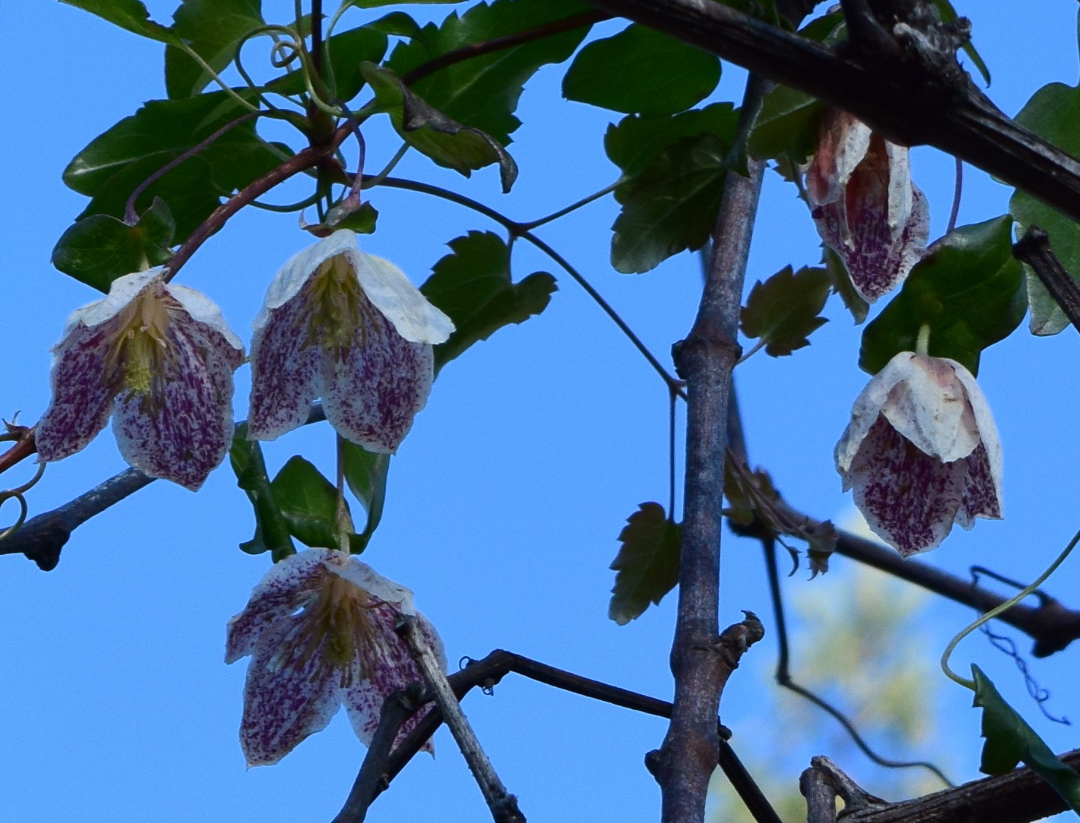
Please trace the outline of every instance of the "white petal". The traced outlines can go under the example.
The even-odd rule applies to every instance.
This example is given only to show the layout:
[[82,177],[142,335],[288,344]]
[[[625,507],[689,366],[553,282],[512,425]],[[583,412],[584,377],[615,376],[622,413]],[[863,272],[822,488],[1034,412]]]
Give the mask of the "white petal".
[[64,337],[77,325],[91,327],[99,325],[109,320],[122,310],[150,283],[164,274],[161,267],[123,276],[112,281],[108,295],[102,300],[96,301],[76,310],[69,318],[65,325]]
[[243,343],[227,324],[219,307],[215,302],[202,293],[181,285],[166,284],[165,288],[193,319],[208,326],[219,333],[230,346],[242,353],[243,349]]
[[882,412],[897,431],[925,453],[944,462],[951,462],[967,457],[980,442],[979,433],[969,405],[964,386],[957,378],[954,361],[915,354],[907,360],[912,368],[905,379],[891,390]]
[[[888,399],[890,391],[898,383],[908,378],[913,371],[911,360],[916,355],[912,352],[901,352],[893,357],[871,380],[855,400],[852,411],[852,419],[837,445],[835,451],[835,458],[838,471],[843,475],[849,470],[863,440],[877,419]],[[844,490],[850,488],[845,479]]]
[[401,614],[412,615],[416,614],[412,591],[384,577],[376,572],[368,565],[343,552],[328,552],[325,562],[326,567],[334,573],[362,589],[374,598],[393,605]]
[[840,200],[845,187],[855,169],[865,156],[869,148],[871,136],[870,128],[847,113],[837,109],[830,109],[824,114],[817,150],[811,162],[806,178],[807,192],[812,206],[819,206]]
[[392,323],[400,335],[410,342],[435,345],[445,342],[454,330],[453,324],[447,315],[431,304],[398,267],[383,258],[361,253],[361,264],[356,267],[359,282],[367,297]]
[[354,262],[359,256],[354,233],[346,230],[339,230],[316,244],[306,248],[289,259],[271,282],[264,300],[263,309],[254,322],[253,327],[258,329],[265,324],[269,312],[285,304],[295,296],[323,262],[340,254],[346,254]]

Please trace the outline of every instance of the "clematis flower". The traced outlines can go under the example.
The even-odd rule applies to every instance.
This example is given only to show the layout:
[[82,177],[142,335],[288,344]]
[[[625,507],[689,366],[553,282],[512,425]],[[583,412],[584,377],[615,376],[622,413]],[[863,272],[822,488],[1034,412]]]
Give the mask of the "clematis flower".
[[817,150],[806,173],[806,189],[816,226],[823,241],[843,259],[854,286],[864,299],[872,303],[901,283],[924,253],[929,233],[929,211],[926,197],[911,180],[908,149],[889,142],[850,115],[839,110],[829,110],[823,119]]
[[[323,730],[344,702],[357,737],[368,746],[378,725],[382,703],[390,693],[422,678],[394,627],[400,615],[414,615],[423,634],[445,670],[446,662],[441,642],[433,626],[414,609],[412,592],[374,572],[370,567],[346,553],[327,549],[309,549],[277,563],[255,588],[245,609],[230,621],[227,629],[226,664],[250,654],[240,735],[242,748],[249,765],[275,764],[310,734]],[[420,720],[421,712],[403,726],[402,737]]]
[[976,517],[1002,518],[1002,454],[997,432],[988,404],[970,371],[952,359],[903,352],[892,358],[855,400],[851,421],[836,447],[836,462],[845,490],[852,489],[854,500],[872,530],[905,556],[937,547],[955,522],[970,530]]
[[106,298],[76,310],[68,320],[61,342],[55,346],[51,376],[52,401],[34,432],[41,461],[56,461],[83,449],[104,427],[110,416],[120,452],[129,464],[150,476],[168,479],[195,491],[227,453],[233,433],[232,404],[233,372],[243,360],[243,344],[228,327],[218,307],[204,295],[185,287],[166,283],[160,268],[120,277],[113,282]]
[[302,424],[307,418],[310,402],[321,396],[328,421],[346,439],[377,453],[393,453],[411,428],[414,415],[424,406],[433,380],[433,344],[444,342],[453,330],[451,319],[429,303],[397,267],[385,260],[360,252],[353,231],[340,230],[290,259],[271,283],[263,309],[254,324],[249,437],[270,441]]

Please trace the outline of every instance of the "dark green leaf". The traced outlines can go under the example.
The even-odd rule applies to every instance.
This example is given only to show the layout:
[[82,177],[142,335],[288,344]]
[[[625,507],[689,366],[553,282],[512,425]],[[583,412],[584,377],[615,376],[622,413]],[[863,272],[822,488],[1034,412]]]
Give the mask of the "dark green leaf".
[[302,457],[294,455],[285,465],[271,483],[273,494],[291,534],[310,547],[340,548],[336,524],[337,502],[337,493],[334,485],[322,475],[314,465]]
[[[1053,83],[1038,90],[1016,117],[1017,122],[1074,156],[1080,155],[1080,88]],[[1017,189],[1010,202],[1010,211],[1020,225],[1022,232],[1032,225],[1036,225],[1048,232],[1052,250],[1073,278],[1080,281],[1080,225],[1025,192]],[[1029,278],[1029,298],[1032,314],[1030,322],[1032,331],[1037,334],[1048,335],[1057,333],[1069,325],[1068,320],[1038,279],[1033,276]]]
[[[106,213],[122,219],[129,194],[153,173],[245,112],[221,91],[186,99],[149,101],[133,116],[125,118],[90,143],[71,161],[64,173],[64,181],[71,189],[93,198],[80,217]],[[219,204],[222,198],[253,181],[280,163],[280,155],[256,135],[252,121],[236,126],[216,139],[212,144],[159,178],[140,196],[139,203],[145,209],[157,195],[167,203],[176,223],[175,243],[181,243]]]
[[621,547],[610,568],[617,572],[608,616],[621,626],[642,615],[651,603],[658,605],[664,596],[677,584],[679,573],[681,526],[667,519],[662,505],[652,502],[641,504],[638,511],[631,515],[619,536]]
[[1023,319],[1026,307],[1021,264],[1012,257],[1011,218],[1007,215],[986,222],[959,228],[932,246],[927,255],[911,271],[900,292],[864,331],[859,366],[874,375],[895,355],[903,351],[914,351],[920,326],[929,325],[929,355],[955,359],[977,375],[980,351],[1010,334]]
[[471,171],[495,163],[499,165],[503,191],[508,193],[517,175],[517,166],[501,144],[489,135],[475,128],[463,126],[432,107],[408,88],[393,72],[370,63],[364,63],[361,70],[376,96],[380,107],[390,115],[393,125],[403,139],[440,165],[451,168],[467,177],[471,176]]
[[348,229],[359,234],[371,234],[375,232],[378,215],[378,211],[368,202],[363,202],[357,209],[349,211],[346,215],[334,211],[340,208],[340,204],[328,213],[325,221],[327,228],[338,229]]
[[230,463],[237,477],[238,486],[245,491],[253,506],[256,520],[256,531],[252,540],[240,544],[240,548],[247,553],[256,554],[271,550],[274,563],[296,552],[287,524],[274,497],[259,442],[247,439],[247,422],[237,426],[230,449]]
[[171,43],[176,42],[176,37],[170,28],[152,21],[144,4],[138,0],[60,0],[65,3],[90,12],[126,30],[160,42]]
[[976,684],[974,706],[983,708],[982,723],[982,735],[985,739],[980,770],[988,775],[1000,775],[1010,772],[1022,761],[1054,788],[1073,811],[1080,814],[1080,775],[1063,763],[1027,723],[1002,697],[994,685],[976,665],[972,665],[973,678]]
[[790,355],[794,350],[809,345],[808,335],[828,321],[819,315],[830,293],[829,277],[825,269],[804,267],[794,274],[791,266],[787,266],[765,281],[756,283],[749,294],[746,305],[741,312],[741,329],[748,338],[759,338],[766,343],[766,353],[772,356]]
[[624,273],[639,273],[649,271],[665,259],[686,249],[695,250],[703,246],[709,237],[717,215],[725,173],[725,158],[729,144],[716,134],[706,133],[677,141],[659,154],[642,173],[620,183],[614,195],[623,208],[614,224],[611,255],[613,268]]
[[[329,55],[326,80],[333,96],[344,103],[352,100],[366,84],[360,67],[363,62],[378,63],[384,55],[388,44],[388,35],[369,26],[365,26],[334,35],[326,42],[326,50]],[[303,74],[300,70],[294,70],[268,83],[266,88],[280,94],[293,95],[307,91]]]
[[520,323],[544,310],[556,288],[555,280],[549,273],[534,272],[515,285],[511,279],[509,250],[503,240],[493,233],[473,231],[466,236],[457,238],[448,243],[453,252],[436,262],[432,275],[420,288],[426,297],[453,320],[456,330],[445,343],[435,347],[436,369],[501,328],[512,323]]
[[[963,46],[963,50],[975,65],[988,86],[991,82],[991,77],[988,68],[971,41],[967,40]],[[957,19],[957,14],[949,0],[932,0],[942,21],[947,23]]]
[[[456,62],[410,84],[413,91],[437,109],[458,122],[484,131],[504,145],[510,144],[510,135],[521,123],[514,113],[525,82],[543,65],[562,62],[571,55],[588,32],[588,25],[582,25],[574,29],[542,37],[467,60]],[[442,55],[460,48],[543,26],[591,11],[591,7],[579,0],[496,0],[490,4],[478,3],[461,15],[453,12],[438,26],[429,23],[418,37],[395,48],[387,65],[401,76]]]
[[108,292],[111,283],[116,278],[166,263],[172,255],[170,250],[175,226],[166,204],[159,198],[155,198],[151,207],[142,214],[134,226],[129,226],[120,219],[106,215],[93,215],[80,220],[66,230],[55,246],[52,255],[52,263],[59,270],[103,292]]
[[566,72],[563,83],[563,93],[566,98],[626,113],[671,114],[688,109],[708,96],[720,80],[720,62],[717,57],[645,26],[633,24],[622,32],[612,37],[591,42],[580,51]]
[[749,154],[756,159],[787,157],[796,162],[803,163],[814,153],[817,143],[820,119],[825,107],[820,100],[786,86],[778,85],[767,94],[756,116],[747,141]]
[[372,453],[360,446],[342,439],[338,441],[342,452],[345,479],[350,489],[367,511],[367,522],[363,532],[350,537],[350,548],[353,553],[359,553],[364,550],[381,520],[384,506],[390,455]]
[[[184,0],[174,14],[174,32],[219,75],[232,61],[242,38],[255,28],[264,25],[261,13],[261,0]],[[167,93],[170,98],[182,98],[197,95],[212,81],[211,75],[180,47],[168,46],[165,56],[165,76]]]
[[846,308],[852,316],[854,323],[858,325],[864,322],[869,310],[869,303],[856,291],[843,261],[835,251],[829,247],[823,245],[823,263],[828,274],[833,289],[841,298]]
[[367,24],[366,28],[392,36],[402,37],[410,39],[423,39],[423,31],[420,25],[409,15],[401,11],[395,11]]
[[605,135],[604,145],[608,157],[628,176],[640,174],[665,149],[684,137],[692,137],[705,133],[714,133],[729,141],[735,133],[739,114],[730,103],[716,103],[703,108],[672,115],[649,116],[629,115],[616,124],[610,125]]

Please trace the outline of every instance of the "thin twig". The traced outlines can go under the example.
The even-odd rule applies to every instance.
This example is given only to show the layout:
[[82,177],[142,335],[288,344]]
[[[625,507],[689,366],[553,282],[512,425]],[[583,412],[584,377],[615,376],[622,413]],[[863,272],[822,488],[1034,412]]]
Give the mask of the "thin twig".
[[955,171],[954,194],[952,208],[946,231],[946,234],[951,234],[955,228],[958,220],[959,212],[962,198],[963,184],[963,160],[956,156],[955,161]]
[[1048,234],[1038,226],[1032,225],[1027,228],[1022,238],[1013,247],[1013,256],[1029,265],[1076,330],[1080,333],[1080,287],[1067,270],[1063,267],[1051,248]]
[[428,687],[475,778],[496,823],[525,823],[525,817],[518,809],[516,797],[508,792],[498,776],[466,718],[448,681],[433,653],[416,624],[416,620],[408,615],[403,615],[395,628],[408,647]]

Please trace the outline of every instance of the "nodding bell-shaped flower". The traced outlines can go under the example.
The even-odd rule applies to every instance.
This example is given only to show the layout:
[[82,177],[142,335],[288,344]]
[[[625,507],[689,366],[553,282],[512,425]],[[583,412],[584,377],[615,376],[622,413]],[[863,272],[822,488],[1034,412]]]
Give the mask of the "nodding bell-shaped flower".
[[116,278],[106,298],[76,310],[68,320],[62,340],[53,348],[52,402],[35,429],[36,448],[42,462],[59,460],[81,450],[103,429],[111,414],[119,450],[128,463],[149,476],[168,479],[196,491],[227,453],[233,434],[232,400],[234,371],[244,359],[242,343],[228,327],[218,307],[205,296],[186,287],[165,283],[162,268]]
[[[245,609],[230,621],[227,629],[226,664],[251,654],[246,682],[240,740],[248,765],[274,765],[308,736],[325,728],[344,702],[357,737],[368,746],[378,725],[382,703],[393,691],[423,679],[405,644],[393,630],[401,614],[416,616],[418,627],[444,669],[447,664],[440,639],[433,626],[414,609],[412,592],[375,573],[369,566],[338,550],[310,549],[278,562],[255,588]],[[412,729],[422,716],[420,712],[404,725],[398,738]]]
[[924,253],[929,233],[929,211],[926,198],[911,180],[908,149],[889,142],[852,116],[839,110],[830,109],[823,118],[817,150],[806,173],[806,190],[819,236],[843,259],[856,291],[871,304],[901,283]]
[[342,437],[377,453],[394,453],[411,427],[414,415],[425,405],[433,378],[433,344],[444,342],[455,328],[448,317],[432,305],[394,264],[360,251],[353,231],[340,230],[290,259],[270,284],[262,312],[255,321],[251,355],[252,385],[249,419],[249,437],[261,440],[271,440],[299,426],[307,419],[310,402],[321,396],[327,419]]
[[970,530],[976,517],[1002,518],[1002,454],[997,432],[988,404],[973,375],[957,361],[908,352],[896,354],[859,395],[853,407],[852,419],[836,447],[835,458],[845,491],[852,488],[854,501],[872,530],[905,556],[937,547],[956,522]]

